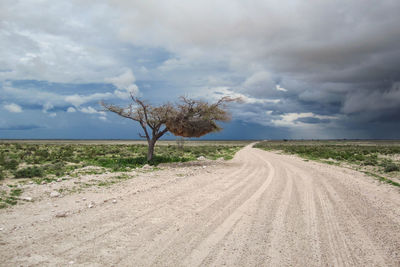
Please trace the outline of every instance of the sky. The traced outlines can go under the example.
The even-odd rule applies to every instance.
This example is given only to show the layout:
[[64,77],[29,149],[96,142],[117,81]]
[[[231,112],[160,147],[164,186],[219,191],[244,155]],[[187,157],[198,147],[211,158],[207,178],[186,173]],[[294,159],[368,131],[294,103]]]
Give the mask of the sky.
[[[224,131],[207,135],[206,139],[337,139],[345,138],[400,139],[400,1],[394,0],[281,1],[271,0],[205,0],[201,1],[159,0],[96,0],[56,0],[0,0],[0,138],[49,139],[139,139],[140,126],[133,121],[102,111],[99,101],[124,106],[130,105],[130,93],[156,105],[168,102],[175,103],[180,95],[212,102],[223,96],[241,97],[245,102],[229,105],[233,121],[223,124]],[[175,139],[170,133],[166,138]]]

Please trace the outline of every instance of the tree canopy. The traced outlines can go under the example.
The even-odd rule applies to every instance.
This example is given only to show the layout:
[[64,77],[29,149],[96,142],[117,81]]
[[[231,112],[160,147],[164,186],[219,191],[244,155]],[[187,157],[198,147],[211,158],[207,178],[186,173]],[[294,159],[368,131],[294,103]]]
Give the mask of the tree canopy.
[[214,104],[210,104],[204,101],[189,99],[185,97],[181,97],[181,103],[177,105],[172,116],[169,117],[166,123],[167,129],[176,136],[189,137],[200,137],[211,132],[219,132],[222,128],[215,122],[219,121],[224,122],[230,121],[231,117],[230,113],[226,109],[226,103],[236,101],[239,99],[227,97],[223,97]]

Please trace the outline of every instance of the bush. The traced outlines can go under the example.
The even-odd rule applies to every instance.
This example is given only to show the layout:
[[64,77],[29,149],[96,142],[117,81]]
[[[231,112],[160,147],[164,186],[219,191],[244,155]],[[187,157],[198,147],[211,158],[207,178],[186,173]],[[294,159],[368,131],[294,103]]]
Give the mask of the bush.
[[42,169],[38,167],[34,166],[35,167],[29,167],[15,171],[15,178],[26,178],[39,177],[43,177],[44,175],[44,173]]
[[387,163],[384,167],[384,172],[389,172],[398,171],[400,170],[399,166],[392,162]]
[[366,157],[362,164],[363,165],[368,166],[366,165],[374,166],[378,165],[378,161],[376,155],[375,157],[373,156],[370,156]]
[[65,174],[65,170],[66,166],[64,162],[56,162],[58,163],[51,164],[47,164],[43,166],[43,169],[48,173],[55,174],[57,176],[61,176]]
[[5,169],[14,170],[18,167],[19,163],[14,159],[10,159],[12,160],[6,160],[4,163],[4,167]]
[[0,180],[4,179],[5,177],[3,170],[0,169]]

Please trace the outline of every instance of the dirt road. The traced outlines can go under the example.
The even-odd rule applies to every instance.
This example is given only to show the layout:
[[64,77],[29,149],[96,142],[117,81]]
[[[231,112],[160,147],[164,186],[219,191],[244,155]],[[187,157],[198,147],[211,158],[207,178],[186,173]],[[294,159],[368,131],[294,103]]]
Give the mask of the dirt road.
[[[256,149],[249,146],[237,153],[234,160],[214,166],[194,168],[191,175],[179,175],[177,169],[156,171],[153,176],[138,177],[105,189],[28,203],[0,213],[0,265],[8,266],[222,266],[400,266],[400,194],[398,188],[378,183],[371,178],[347,169],[305,161],[294,156],[276,154]],[[67,211],[66,217],[58,218],[54,214],[60,210]],[[89,201],[93,201],[92,209],[86,206]]]

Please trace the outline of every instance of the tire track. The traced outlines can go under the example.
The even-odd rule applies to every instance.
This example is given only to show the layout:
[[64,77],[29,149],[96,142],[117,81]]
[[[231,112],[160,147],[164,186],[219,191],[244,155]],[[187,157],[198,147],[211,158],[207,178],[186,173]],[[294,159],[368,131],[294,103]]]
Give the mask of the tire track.
[[345,236],[342,233],[333,211],[332,204],[328,198],[325,192],[317,189],[319,203],[322,209],[324,223],[328,239],[330,251],[329,255],[333,255],[333,257],[329,259],[329,262],[333,262],[335,266],[355,266],[356,263],[354,261],[353,256],[349,251],[348,241],[347,241]]
[[269,263],[266,265],[273,266],[282,266],[282,262],[280,262],[284,259],[281,254],[285,252],[283,247],[285,228],[285,219],[288,207],[291,200],[293,188],[293,179],[289,174],[287,179],[285,188],[281,196],[281,199],[276,214],[272,223],[272,230],[268,252],[269,259]]
[[[104,220],[100,223],[104,226],[108,220],[112,226],[112,227],[103,231],[102,233],[98,233],[94,236],[78,243],[79,244],[71,244],[70,248],[59,251],[56,253],[60,256],[68,252],[74,250],[78,250],[86,244],[93,242],[94,240],[103,238],[114,231],[118,231],[122,228],[130,224],[134,223],[138,224],[142,223],[147,220],[147,218],[153,214],[170,206],[179,201],[186,196],[192,194],[201,190],[205,190],[209,187],[214,187],[216,183],[222,182],[220,179],[213,179],[211,183],[205,182],[189,191],[185,191],[172,196],[166,200],[160,200],[150,205],[155,207],[140,213],[132,218],[128,215],[122,218],[116,223],[114,219],[116,215],[111,215],[102,219]],[[235,177],[239,174],[247,169],[249,164],[245,163],[237,170],[225,177],[225,180],[229,180],[230,178]],[[242,181],[232,180],[232,183],[228,186],[234,186],[235,182],[240,182]],[[127,196],[132,196],[136,194],[133,193]],[[83,225],[87,225],[86,221]],[[45,239],[41,241],[45,241]]]
[[[274,218],[277,211],[278,204],[281,199],[281,194],[286,186],[287,174],[286,170],[281,168],[275,168],[275,173],[274,180],[259,198],[256,204],[247,210],[248,216],[243,216],[228,234],[224,237],[204,260],[201,265],[211,266],[220,266],[224,265],[229,266],[260,266],[264,265],[267,257],[267,246],[269,242],[270,233],[272,230],[272,223],[271,218]],[[230,256],[227,257],[227,252]]]
[[[145,226],[139,230],[146,232],[146,238],[153,239],[155,235],[160,235],[160,232],[166,232],[174,227],[173,226],[166,229],[160,230],[160,228],[156,228],[153,229],[151,225],[145,225],[149,220],[153,214],[162,210],[165,210],[169,208],[169,205],[162,205],[164,206],[152,210],[151,213],[147,213],[138,220],[138,218],[134,218],[135,225],[129,221],[123,224],[120,224],[109,231],[108,231],[102,236],[97,236],[93,239],[85,241],[88,244],[92,242],[96,239],[104,238],[106,234],[107,235],[111,235],[113,231],[124,232],[131,232],[131,229],[124,229],[130,226],[135,226],[136,231],[140,223]],[[242,166],[239,170],[232,173],[224,178],[223,180],[228,180],[234,176],[233,182],[227,184],[227,189],[225,193],[228,193],[228,200],[231,196],[237,195],[245,187],[252,186],[247,182],[250,180],[254,180],[254,177],[258,177],[261,168],[248,168],[249,160],[245,165],[245,167]],[[208,215],[200,216],[202,215],[196,217],[196,220],[200,220],[203,217],[207,218],[210,212],[217,211],[218,204],[217,206],[215,203],[205,208]],[[174,215],[174,217],[170,214],[163,217],[171,217],[171,221],[176,220],[183,216]],[[85,251],[79,248],[82,246],[74,246],[73,250],[75,250],[81,254]],[[173,199],[167,202],[172,206],[177,204],[177,199]],[[191,201],[195,203],[196,199],[192,194]],[[172,224],[167,222],[163,225],[170,225]],[[223,181],[217,177],[217,176],[215,180]],[[243,175],[247,179],[242,179]],[[65,250],[61,253],[64,254]],[[226,186],[226,183],[223,184]],[[163,228],[162,224],[161,228]],[[147,250],[147,254],[149,253]]]
[[[206,181],[196,186],[190,192],[184,191],[172,196],[168,196],[167,201],[161,200],[155,203],[151,203],[154,208],[142,212],[133,218],[125,213],[119,214],[114,214],[111,212],[109,216],[101,218],[100,222],[98,218],[94,218],[93,223],[100,223],[104,225],[108,224],[113,225],[111,228],[103,230],[103,232],[85,240],[77,244],[73,241],[69,249],[64,249],[55,253],[61,256],[67,252],[76,249],[92,242],[96,239],[102,238],[113,231],[117,230],[134,220],[139,220],[170,205],[181,198],[194,192],[196,192],[207,187],[212,187],[217,183],[222,181],[219,179],[214,179],[210,182]],[[228,181],[231,177],[235,177],[239,173],[247,169],[250,163],[246,161],[241,163],[239,168],[228,174],[224,179]],[[85,222],[80,225],[75,224],[69,228],[64,229],[64,232],[72,233],[78,229],[84,228],[92,224]],[[164,186],[169,186],[173,187],[176,186],[176,180],[172,180],[158,186],[156,188],[152,187],[147,190],[141,192],[142,194],[153,191]],[[54,239],[54,235],[50,234],[42,237],[40,240],[27,240],[36,243],[46,243],[46,240]],[[125,200],[137,195],[136,189],[130,190],[124,195]],[[241,162],[240,160],[242,151],[237,152],[237,159],[229,165],[236,165],[236,162]],[[121,219],[116,223],[114,219],[113,219],[116,215]],[[72,215],[80,216],[80,210],[79,213]],[[92,210],[84,210],[84,212],[89,212]],[[185,182],[184,180],[180,180],[177,182]],[[121,217],[122,214],[126,217]],[[234,179],[232,183],[236,182]],[[102,204],[98,205],[102,207]]]
[[[333,231],[341,234],[342,242],[348,244],[346,249],[348,254],[343,257],[351,258],[354,265],[361,266],[376,266],[395,265],[400,263],[399,260],[396,264],[395,258],[388,260],[395,252],[390,253],[390,249],[387,248],[389,243],[390,247],[395,246],[400,247],[400,241],[398,231],[394,230],[389,234],[382,225],[371,232],[366,226],[372,227],[372,224],[365,224],[366,221],[373,222],[377,220],[384,221],[387,223],[391,221],[391,217],[385,218],[387,214],[379,214],[382,212],[375,210],[374,206],[356,191],[349,192],[346,184],[338,181],[334,175],[311,168],[305,170],[297,165],[293,167],[299,175],[305,177],[307,176],[312,178],[314,188],[319,190],[320,194],[323,194],[326,205],[329,209],[337,228]],[[380,239],[373,239],[371,233],[378,234],[379,232]],[[396,222],[390,222],[390,228],[396,229]],[[325,226],[325,220],[323,224],[319,226],[321,234]],[[389,252],[390,257],[384,255],[385,251]],[[322,215],[323,213],[323,207],[319,205]],[[383,238],[389,242],[383,243],[381,242]],[[333,245],[329,245],[332,251]],[[332,219],[328,221],[332,224]],[[365,211],[369,211],[364,215]],[[324,261],[329,263],[329,260]],[[336,218],[343,218],[339,220]]]
[[180,262],[186,255],[193,248],[206,236],[221,224],[225,218],[230,214],[254,192],[259,186],[258,182],[262,182],[263,181],[262,177],[265,170],[266,169],[258,167],[250,169],[257,172],[247,177],[245,181],[241,175],[243,185],[232,192],[221,197],[209,205],[206,209],[202,210],[198,217],[191,221],[189,221],[183,231],[167,242],[159,256],[155,256],[156,260],[148,265],[164,265],[167,260],[165,257],[171,255],[175,261]]
[[257,191],[248,199],[233,212],[226,220],[195,248],[189,256],[183,261],[183,265],[192,266],[199,266],[206,257],[211,251],[233,227],[238,221],[241,217],[247,214],[246,211],[249,206],[253,205],[270,185],[275,174],[275,169],[269,162],[265,161],[267,164],[270,171],[265,181]]
[[[353,248],[356,243],[356,246],[362,254],[357,257],[358,260],[357,265],[382,266],[386,265],[386,264],[381,254],[375,249],[376,245],[372,242],[367,233],[361,226],[358,221],[353,214],[347,207],[347,206],[332,187],[325,181],[323,182],[325,187],[330,199],[331,199],[331,203],[335,203],[336,209],[341,213],[345,213],[345,216],[347,218],[346,222],[339,222],[341,226],[341,232],[345,232],[349,233],[348,237],[353,245]],[[342,215],[337,214],[336,218],[337,217],[345,217]]]
[[[262,170],[258,169],[253,169],[246,179],[241,181],[233,186],[229,186],[229,190],[215,201],[197,209],[192,212],[192,216],[185,216],[185,223],[178,233],[173,226],[165,229],[154,230],[154,233],[158,231],[156,241],[135,251],[135,250],[129,251],[140,257],[144,255],[149,260],[153,259],[157,262],[163,263],[162,256],[171,255],[173,252],[169,250],[178,250],[182,252],[194,243],[196,243],[198,238],[203,235],[205,231],[211,231],[226,214],[228,214],[247,196],[248,192],[252,192],[257,185],[255,185],[248,182],[261,174]],[[170,226],[173,221],[180,218],[172,217],[169,222]],[[183,248],[179,249],[177,248],[184,244]],[[196,196],[192,196],[192,198],[200,198]],[[149,263],[149,265],[153,265],[157,263]],[[116,262],[116,264],[120,264],[122,262]],[[210,217],[214,217],[210,221]],[[175,257],[179,257],[179,255],[175,255]]]

